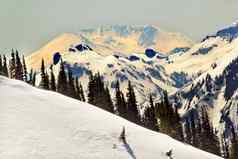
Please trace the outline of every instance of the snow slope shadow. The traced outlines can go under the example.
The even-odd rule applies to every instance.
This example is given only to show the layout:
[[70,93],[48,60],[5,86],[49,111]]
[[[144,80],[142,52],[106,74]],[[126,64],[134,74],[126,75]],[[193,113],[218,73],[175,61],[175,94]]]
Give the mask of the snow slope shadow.
[[125,141],[125,142],[122,143],[125,145],[123,145],[126,149],[129,155],[134,159],[136,159],[136,157],[134,153],[134,152],[129,144]]

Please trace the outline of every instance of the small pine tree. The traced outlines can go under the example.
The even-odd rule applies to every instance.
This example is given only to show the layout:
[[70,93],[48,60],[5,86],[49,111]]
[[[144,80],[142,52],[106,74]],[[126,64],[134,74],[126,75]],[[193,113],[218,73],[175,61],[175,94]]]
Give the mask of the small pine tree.
[[96,93],[95,88],[96,90],[96,81],[91,71],[89,75],[88,90],[88,103],[95,105],[96,104],[95,99]]
[[132,121],[132,122],[140,124],[141,120],[140,122],[140,116],[138,108],[135,94],[134,90],[130,81],[128,82],[127,95],[127,100],[128,116],[128,120]]
[[16,77],[16,63],[14,50],[12,48],[11,59],[9,63],[9,67],[11,68],[9,68],[10,74],[10,78],[15,79]]
[[203,110],[202,115],[202,135],[201,133],[202,146],[201,148],[205,151],[218,155],[220,155],[220,147],[218,138],[214,132],[212,125],[210,123],[206,110]]
[[32,86],[35,86],[36,84],[35,85],[36,81],[36,72],[33,73],[32,82]]
[[77,76],[75,79],[75,87],[77,98],[78,100],[82,101],[80,92],[80,88],[78,80],[79,80]]
[[160,131],[178,140],[183,141],[183,133],[182,126],[178,112],[177,108],[174,109],[170,103],[168,97],[167,92],[164,92],[163,99],[161,103],[156,104],[156,109],[157,115],[159,119],[159,125]]
[[19,54],[17,50],[16,51],[16,57],[15,72],[15,76],[17,77],[14,77],[18,80],[23,80],[23,68],[20,57],[19,58]]
[[53,65],[51,65],[50,68],[51,72],[50,73],[50,90],[55,91],[56,91],[56,85],[54,73],[53,69]]
[[153,99],[151,94],[150,96],[150,106],[147,107],[144,112],[143,121],[144,126],[152,130],[157,131],[159,130],[158,125],[158,123],[155,110]]
[[69,96],[73,98],[76,98],[77,96],[75,90],[74,83],[74,79],[72,75],[72,71],[70,67],[68,67],[68,81],[67,86],[68,90],[67,88],[68,94],[67,92],[68,96]]
[[42,59],[41,70],[41,79],[39,87],[43,89],[44,89],[48,90],[49,88],[49,80],[48,75],[45,70],[44,59]]
[[49,83],[50,84],[49,80],[49,76],[46,70],[45,76],[45,80],[46,90],[49,90],[50,89],[49,85],[50,87]]
[[86,100],[84,94],[83,87],[81,83],[80,84],[79,88],[79,92],[81,100],[81,101],[85,102]]
[[7,77],[9,77],[7,63],[6,57],[4,54],[3,59],[3,69],[2,67],[3,71],[3,75]]
[[33,69],[31,69],[29,74],[29,78],[28,83],[32,85],[33,73]]
[[0,54],[0,75],[3,75],[3,69],[2,56]]
[[112,113],[114,113],[114,107],[111,97],[110,92],[107,86],[104,91],[105,93],[105,99],[104,99],[106,104],[105,107],[106,105],[106,110]]
[[118,80],[116,83],[116,88],[115,92],[116,90],[115,95],[116,93],[115,97],[116,101],[115,102],[115,106],[117,110],[119,115],[124,118],[127,118],[127,107],[125,101],[124,95],[121,91],[120,88],[120,84]]
[[231,140],[231,151],[229,159],[237,159],[238,155],[238,140],[236,136],[236,134],[234,134],[232,139]]
[[113,106],[109,90],[108,88],[104,87],[104,82],[100,74],[101,73],[98,73],[94,75],[91,73],[90,72],[88,87],[88,102],[110,112],[114,112],[114,106]]
[[22,58],[23,68],[23,81],[28,82],[28,74],[26,65],[25,60],[24,54]]
[[57,90],[57,92],[67,95],[67,77],[65,72],[64,65],[63,61],[61,60],[59,73],[58,74]]

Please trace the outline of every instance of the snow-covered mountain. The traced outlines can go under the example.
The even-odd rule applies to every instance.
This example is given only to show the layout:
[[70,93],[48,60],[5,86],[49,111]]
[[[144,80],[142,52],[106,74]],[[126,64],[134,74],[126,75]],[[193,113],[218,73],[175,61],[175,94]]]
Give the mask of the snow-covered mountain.
[[143,52],[147,48],[152,48],[158,51],[166,53],[177,47],[191,47],[193,43],[192,41],[183,35],[178,33],[174,33],[165,31],[153,25],[138,26],[118,25],[112,26],[102,26],[98,28],[94,29],[90,29],[82,30],[80,33],[88,39],[93,42],[109,47],[118,52],[126,53],[130,53]]
[[[8,79],[0,76],[0,105],[0,158],[9,159],[40,159],[44,158],[55,159],[67,158],[68,159],[75,158],[86,159],[109,159],[113,158],[118,159],[127,159],[125,158],[142,159],[146,158],[153,159],[167,159],[166,152],[172,149],[172,157],[178,159],[187,159],[191,158],[196,159],[217,159],[221,158],[177,141],[165,135],[145,129],[115,115],[111,114],[91,105],[75,100],[53,92],[38,89],[19,81]],[[119,141],[119,137],[123,126],[125,126],[126,134],[126,142]]]
[[[121,84],[121,89],[125,94],[127,90],[128,81],[131,81],[135,89],[137,95],[137,99],[140,104],[144,105],[148,99],[149,94],[153,94],[157,99],[159,99],[163,90],[167,90],[172,93],[192,79],[187,78],[186,74],[179,72],[175,72],[170,75],[167,74],[164,69],[160,64],[161,61],[166,60],[167,56],[163,55],[152,50],[147,50],[147,54],[136,54],[126,55],[118,54],[103,56],[94,51],[86,49],[82,51],[75,50],[75,52],[62,52],[62,58],[65,64],[66,71],[68,67],[70,67],[74,76],[79,78],[80,81],[83,85],[85,90],[87,90],[87,86],[90,73],[90,71],[94,73],[100,72],[106,84],[110,89],[112,94],[114,94],[114,90],[117,79]],[[59,63],[53,67],[56,77],[59,71],[60,65]],[[38,78],[40,78],[40,74],[38,74]]]
[[112,26],[104,26],[96,28],[86,29],[81,30],[79,33],[71,34],[73,33],[65,33],[51,41],[43,47],[37,51],[31,54],[29,58],[30,65],[34,68],[39,68],[41,63],[36,61],[39,59],[44,57],[46,62],[49,63],[53,54],[56,52],[64,52],[68,51],[70,52],[74,52],[74,49],[69,49],[82,44],[86,44],[96,52],[101,55],[105,56],[110,55],[117,53],[125,54],[126,55],[134,53],[143,53],[148,48],[152,48],[158,52],[167,53],[175,48],[186,47],[191,47],[193,44],[193,42],[185,36],[178,33],[166,32],[155,26],[148,25],[146,26],[139,26],[117,25]]
[[[196,110],[198,114],[203,110],[207,111],[211,121],[216,129],[223,135],[228,136],[234,132],[238,133],[237,125],[238,121],[237,110],[237,90],[238,86],[237,82],[238,64],[238,39],[236,36],[237,32],[230,32],[229,36],[234,38],[231,40],[219,35],[207,38],[199,44],[197,44],[188,51],[181,54],[174,54],[169,57],[172,62],[169,64],[165,63],[164,66],[167,73],[172,72],[175,70],[182,70],[195,80],[188,83],[182,88],[173,94],[171,98],[176,97],[174,101],[181,108],[180,111],[186,118],[188,112],[195,112],[190,110]],[[220,32],[226,32],[230,27],[230,26],[219,31]]]
[[222,29],[217,31],[217,32],[210,35],[209,35],[202,40],[204,41],[209,38],[212,37],[220,37],[228,40],[231,41],[236,38],[238,37],[238,21],[234,22],[233,24],[226,27]]

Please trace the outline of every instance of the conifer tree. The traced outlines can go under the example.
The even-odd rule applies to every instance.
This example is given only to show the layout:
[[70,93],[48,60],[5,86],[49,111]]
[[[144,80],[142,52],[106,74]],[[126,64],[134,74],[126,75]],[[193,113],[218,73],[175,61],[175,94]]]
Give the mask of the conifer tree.
[[36,74],[37,73],[32,70],[34,69],[31,69],[29,74],[29,78],[28,83],[32,85],[33,86],[35,86]]
[[80,92],[80,88],[78,80],[79,80],[78,77],[76,77],[75,82],[75,87],[77,98],[78,100],[82,101]]
[[46,70],[45,75],[45,84],[46,82],[45,86],[46,84],[46,89],[49,90],[50,88],[49,76]]
[[35,86],[36,78],[36,72],[33,73],[32,82],[32,86]]
[[147,107],[144,112],[143,122],[144,126],[152,130],[157,131],[159,130],[158,123],[155,110],[153,99],[151,93],[149,98],[150,104],[151,105]]
[[81,101],[85,102],[86,100],[84,94],[83,87],[81,83],[80,84],[79,88],[79,92],[81,100]]
[[226,139],[224,134],[223,133],[222,142],[222,157],[226,159],[228,159],[230,156],[229,149],[229,145]]
[[109,88],[104,87],[104,82],[100,74],[101,73],[98,73],[94,75],[91,73],[90,72],[88,87],[88,102],[110,112],[114,112],[114,106],[113,106],[109,90],[107,89]]
[[231,140],[231,151],[229,159],[237,159],[238,155],[238,140],[236,134],[234,134],[232,139]]
[[191,145],[192,145],[192,131],[190,126],[190,122],[188,118],[185,119],[184,130],[184,134],[185,132],[184,137],[185,135],[184,142],[185,142]]
[[44,59],[42,59],[41,70],[41,79],[39,87],[43,89],[44,89],[48,90],[49,88],[49,82],[48,75],[45,70]]
[[23,80],[23,69],[20,57],[19,58],[19,54],[17,50],[16,51],[16,57],[15,61],[16,59],[15,70],[15,76],[17,77],[14,77],[18,80]]
[[130,81],[128,82],[127,95],[127,102],[128,116],[128,120],[133,121],[131,122],[138,123],[139,125],[140,121],[140,116],[137,104],[135,93]]
[[120,84],[118,80],[116,83],[116,91],[115,89],[116,93],[115,91],[116,96],[115,94],[116,98],[115,96],[116,101],[115,102],[115,106],[117,110],[119,115],[124,118],[127,118],[127,107],[125,101],[124,96],[120,89]]
[[56,85],[55,78],[53,70],[53,65],[51,65],[50,68],[51,72],[50,73],[50,90],[55,91],[56,91]]
[[32,85],[33,75],[33,69],[31,69],[29,74],[29,78],[28,83]]
[[28,82],[28,74],[26,65],[25,60],[24,54],[22,58],[23,68],[22,66],[23,72],[23,81]]
[[96,90],[95,92],[96,84],[96,83],[92,72],[90,72],[89,76],[88,91],[88,103],[95,105],[96,101],[95,103],[95,98],[96,92],[95,94]]
[[183,132],[181,123],[179,114],[177,109],[172,107],[172,106],[169,102],[167,92],[164,92],[163,98],[162,102],[157,104],[156,106],[156,110],[159,120],[160,120],[159,125],[160,131],[178,140],[183,141]]
[[14,50],[12,48],[11,59],[9,63],[9,66],[10,78],[15,79],[16,77],[16,63]]
[[7,62],[5,54],[3,57],[3,69],[2,67],[3,71],[3,75],[7,77],[9,76],[8,71]]
[[114,113],[114,107],[111,97],[110,92],[107,86],[104,91],[105,95],[105,98],[106,110],[112,113]]
[[68,94],[67,92],[68,96],[69,96],[73,98],[76,98],[76,94],[74,84],[74,79],[72,75],[72,71],[70,67],[68,67],[68,81],[67,86],[68,90],[67,88]]
[[63,61],[61,60],[59,73],[58,76],[57,88],[57,92],[67,95],[67,77],[65,72],[64,65]]
[[202,144],[201,148],[206,151],[214,154],[220,155],[220,149],[219,142],[218,138],[214,132],[213,128],[209,120],[206,110],[203,110],[202,115],[202,132],[201,136]]
[[0,54],[0,75],[3,75],[3,69],[2,56]]

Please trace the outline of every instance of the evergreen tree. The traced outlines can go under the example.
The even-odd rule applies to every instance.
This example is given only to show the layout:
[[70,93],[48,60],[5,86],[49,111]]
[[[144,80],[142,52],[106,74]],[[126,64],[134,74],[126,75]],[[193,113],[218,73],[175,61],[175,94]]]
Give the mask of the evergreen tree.
[[157,103],[156,106],[156,113],[159,119],[159,125],[160,131],[178,140],[183,141],[183,134],[182,125],[180,119],[180,117],[176,108],[174,109],[170,103],[168,97],[167,92],[164,92],[163,99],[161,103]]
[[112,113],[114,113],[114,107],[111,97],[110,92],[107,86],[104,91],[105,93],[105,105],[106,103],[105,107],[106,105],[106,110]]
[[107,89],[109,88],[104,87],[104,82],[100,74],[101,73],[98,73],[94,75],[91,72],[90,74],[88,86],[88,102],[110,112],[114,112],[114,106],[113,106],[109,90]]
[[3,59],[3,69],[2,67],[3,71],[3,75],[7,77],[10,76],[8,74],[8,70],[6,57],[4,54]]
[[9,66],[10,78],[15,79],[16,77],[16,63],[14,50],[12,48],[11,59],[9,63]]
[[23,55],[22,59],[23,65],[22,70],[23,68],[23,80],[26,82],[28,82],[28,74],[26,65],[24,55]]
[[32,86],[35,86],[36,78],[36,72],[33,73],[32,82]]
[[46,89],[49,90],[50,88],[49,76],[46,70],[45,75],[45,84],[46,82],[45,86],[46,84]]
[[53,70],[53,65],[51,65],[50,68],[51,72],[50,73],[50,90],[55,91],[56,91],[56,85],[55,78]]
[[32,85],[33,75],[33,69],[31,69],[29,74],[29,78],[28,83]]
[[224,134],[223,133],[222,144],[222,157],[226,159],[228,159],[230,155],[229,150],[229,145],[226,139]]
[[237,159],[238,155],[238,140],[236,134],[234,134],[232,139],[231,140],[231,151],[229,159]]
[[153,99],[151,93],[149,98],[150,104],[151,105],[147,107],[144,112],[143,123],[145,126],[146,127],[152,130],[157,131],[159,130],[158,123],[155,110]]
[[185,142],[192,145],[192,131],[190,126],[190,122],[188,118],[185,119],[184,130],[184,134],[185,132],[184,137],[185,135],[184,142]]
[[81,100],[81,101],[85,102],[86,100],[84,94],[83,87],[81,83],[80,84],[79,88],[79,92]]
[[16,59],[15,70],[15,78],[18,80],[23,80],[23,67],[22,66],[21,59],[20,59],[18,51],[16,49],[16,57],[15,61]]
[[73,98],[76,98],[76,94],[74,84],[74,79],[72,75],[72,71],[70,67],[68,67],[68,82],[67,87],[68,89],[67,90],[68,94],[67,92],[68,96],[69,96]]
[[44,89],[48,90],[49,88],[49,80],[48,75],[45,70],[44,59],[42,59],[41,70],[41,79],[39,87],[43,89]]
[[0,54],[0,75],[3,75],[3,69],[2,56]]
[[218,155],[220,155],[220,147],[218,138],[214,132],[212,125],[210,123],[206,110],[203,110],[202,115],[202,132],[201,136],[202,144],[201,148],[205,151]]
[[31,69],[29,74],[29,78],[28,83],[32,85],[33,86],[35,86],[36,74],[37,73],[32,70],[34,69]]
[[79,80],[78,77],[76,77],[75,82],[75,87],[77,98],[78,100],[82,101],[80,92],[80,88],[78,80]]
[[57,88],[57,92],[67,95],[67,79],[64,67],[64,64],[62,60],[61,60],[59,73],[58,76]]
[[95,99],[96,93],[95,89],[96,87],[96,83],[93,75],[91,71],[89,75],[88,91],[88,103],[95,105],[96,104]]
[[127,118],[127,108],[123,93],[122,93],[120,89],[120,84],[118,80],[116,83],[116,91],[115,89],[116,93],[115,91],[116,96],[115,94],[116,98],[115,96],[116,101],[115,102],[115,106],[117,110],[119,115],[124,118]]
[[128,116],[128,120],[133,121],[131,122],[138,123],[139,125],[140,121],[140,116],[137,104],[135,93],[130,81],[128,82],[127,95],[127,102]]

